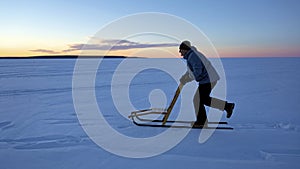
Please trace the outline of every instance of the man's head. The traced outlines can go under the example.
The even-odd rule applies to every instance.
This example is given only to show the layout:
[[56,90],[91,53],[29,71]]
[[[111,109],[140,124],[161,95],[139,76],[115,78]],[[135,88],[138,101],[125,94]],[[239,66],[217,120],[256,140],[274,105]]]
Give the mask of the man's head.
[[180,44],[179,49],[180,54],[181,52],[181,56],[184,56],[191,48],[191,43],[188,41],[184,41]]

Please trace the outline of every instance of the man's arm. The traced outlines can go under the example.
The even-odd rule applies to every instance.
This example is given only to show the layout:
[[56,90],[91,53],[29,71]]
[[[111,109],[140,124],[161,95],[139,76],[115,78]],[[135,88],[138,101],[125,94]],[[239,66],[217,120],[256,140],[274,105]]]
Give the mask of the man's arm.
[[207,73],[206,74],[205,68],[200,58],[201,57],[197,55],[198,54],[194,54],[196,53],[192,54],[192,56],[190,56],[188,61],[192,68],[194,70],[192,71],[194,76],[195,80],[199,82],[200,81],[205,77]]

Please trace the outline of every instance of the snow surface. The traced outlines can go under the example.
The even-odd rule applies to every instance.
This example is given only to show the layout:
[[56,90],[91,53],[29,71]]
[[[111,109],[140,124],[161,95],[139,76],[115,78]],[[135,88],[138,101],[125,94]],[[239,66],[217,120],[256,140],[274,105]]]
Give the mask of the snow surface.
[[[129,158],[116,155],[105,150],[93,142],[85,132],[77,117],[73,103],[72,92],[72,79],[76,59],[34,59],[0,60],[0,169],[41,168],[45,169],[62,168],[86,168],[90,169],[97,168],[111,169],[116,168],[143,168],[147,169],[160,168],[190,168],[220,168],[224,169],[231,168],[290,168],[298,168],[300,163],[300,87],[300,58],[247,58],[245,59],[222,59],[226,75],[227,85],[227,99],[236,103],[236,107],[233,115],[228,123],[235,129],[231,131],[217,130],[205,143],[201,144],[197,141],[201,130],[191,130],[181,142],[171,149],[159,155],[148,158]],[[130,120],[120,115],[114,106],[111,94],[111,81],[115,70],[123,59],[104,59],[100,65],[95,83],[95,93],[103,115],[111,126],[117,131],[129,137],[145,138],[155,136],[165,131],[165,129],[139,127],[132,124]],[[167,74],[155,69],[149,69],[138,74],[131,82],[129,97],[136,109],[151,108],[151,104],[164,105],[169,104],[177,85],[176,81]],[[141,150],[127,148],[121,151],[137,152]],[[192,121],[194,117],[192,111],[186,113]],[[161,96],[163,101],[156,102],[155,96]],[[82,75],[88,75],[92,70],[87,69]],[[126,76],[130,71],[130,67],[127,71],[121,72]],[[146,62],[150,59],[139,59],[140,62]],[[87,86],[80,90],[92,90]],[[179,105],[175,105],[174,112],[179,109]],[[122,102],[122,98],[116,97]],[[224,116],[221,120],[227,120]],[[114,142],[119,140],[107,140]],[[157,145],[162,144],[156,141]],[[121,85],[116,87],[125,87]]]

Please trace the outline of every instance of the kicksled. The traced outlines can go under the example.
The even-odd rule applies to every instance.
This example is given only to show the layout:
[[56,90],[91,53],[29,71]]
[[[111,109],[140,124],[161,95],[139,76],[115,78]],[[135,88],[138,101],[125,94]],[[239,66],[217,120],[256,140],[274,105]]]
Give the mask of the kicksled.
[[[132,119],[133,123],[138,126],[149,127],[173,128],[183,128],[204,129],[218,129],[229,130],[233,130],[233,128],[228,126],[228,123],[223,121],[224,122],[207,122],[206,125],[201,126],[193,127],[193,121],[181,121],[169,120],[169,117],[176,102],[180,94],[183,85],[181,84],[180,83],[171,102],[171,103],[167,109],[159,108],[152,108],[135,111],[131,112],[131,114],[127,117],[131,119]],[[149,118],[146,117],[153,116],[154,114],[157,118],[153,119]]]

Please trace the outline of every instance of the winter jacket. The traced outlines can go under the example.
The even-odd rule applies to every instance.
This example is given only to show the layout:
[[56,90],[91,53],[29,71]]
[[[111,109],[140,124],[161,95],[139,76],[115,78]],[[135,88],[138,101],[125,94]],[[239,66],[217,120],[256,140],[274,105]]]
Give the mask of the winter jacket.
[[184,55],[184,59],[188,60],[187,61],[187,65],[188,69],[184,76],[191,78],[187,81],[195,80],[201,84],[203,84],[215,82],[219,80],[220,78],[217,72],[208,59],[200,52],[194,47],[193,47]]

